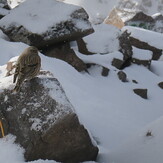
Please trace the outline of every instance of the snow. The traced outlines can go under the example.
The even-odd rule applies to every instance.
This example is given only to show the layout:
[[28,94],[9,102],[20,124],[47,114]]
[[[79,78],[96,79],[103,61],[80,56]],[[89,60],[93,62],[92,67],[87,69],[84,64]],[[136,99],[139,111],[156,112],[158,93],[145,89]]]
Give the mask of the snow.
[[95,31],[94,33],[85,37],[84,36],[84,41],[86,42],[88,50],[95,53],[106,53],[113,52],[119,50],[119,45],[118,36],[119,36],[121,32],[115,27],[111,25],[105,24],[100,24],[98,25],[94,25],[93,27]]
[[134,58],[142,60],[151,60],[152,58],[152,52],[148,50],[139,49],[137,48],[133,47],[133,58]]
[[5,9],[0,7],[0,15],[6,16],[5,15],[9,14],[9,11]]
[[128,30],[128,32],[131,32],[131,36],[140,40],[144,42],[146,42],[150,45],[155,47],[159,49],[163,49],[163,43],[162,45],[163,39],[163,34],[161,33],[159,33],[151,31],[136,27],[126,26],[122,28],[123,31]]
[[[129,162],[136,163],[155,163],[153,162],[161,163],[163,159],[163,154],[162,156],[163,151],[163,147],[162,149],[163,143],[162,139],[163,135],[162,125],[163,121],[163,117],[161,117],[155,121],[151,123],[143,129],[141,130],[139,134],[136,134],[136,136],[127,142],[119,149],[110,154],[111,158],[110,159],[116,161],[114,162],[129,163]],[[151,133],[151,137],[150,134],[148,137],[147,134],[148,132]]]
[[107,0],[95,0],[97,1],[93,0],[64,0],[64,2],[77,5],[82,7],[86,10],[90,17],[90,21],[95,24],[97,24],[103,22],[105,18],[109,15],[109,13],[112,9],[117,4],[118,0],[111,0],[113,1]]
[[[71,20],[71,14],[75,11],[82,8],[74,5],[66,5],[63,3],[58,2],[54,0],[45,0],[47,1],[41,0],[28,0],[23,3],[20,4],[17,8],[12,10],[9,15],[6,16],[0,20],[0,25],[5,27],[14,25],[17,26],[22,26],[33,33],[37,33],[41,34],[46,32],[50,27],[63,21]],[[82,25],[80,24],[81,29],[86,29],[91,27],[87,24],[82,22],[81,21]],[[77,25],[79,25],[77,21]]]
[[[74,107],[75,111],[79,117],[80,121],[88,130],[96,141],[99,148],[100,149],[97,161],[99,163],[162,163],[163,157],[162,155],[163,151],[163,132],[162,128],[163,118],[163,99],[162,101],[163,93],[162,89],[158,87],[158,83],[163,81],[163,61],[152,61],[150,70],[149,70],[143,66],[133,64],[123,70],[127,75],[128,82],[123,83],[118,78],[117,74],[119,70],[112,66],[111,63],[113,58],[123,59],[123,55],[118,50],[118,46],[116,38],[120,32],[114,27],[102,24],[94,26],[95,33],[83,39],[87,42],[88,49],[97,53],[94,55],[83,55],[77,51],[77,47],[73,47],[78,57],[79,57],[86,63],[96,63],[97,65],[88,69],[89,73],[83,72],[79,73],[71,66],[63,61],[53,58],[48,58],[40,53],[42,61],[42,69],[47,70],[53,73],[54,77],[58,79],[62,86],[69,100]],[[17,57],[27,46],[26,44],[9,42],[5,39],[5,35],[1,32],[0,37],[1,52],[0,59],[0,91],[5,88],[9,88],[11,89],[15,86],[12,83],[13,76],[5,77],[6,71],[6,63],[9,61],[16,61]],[[0,140],[0,153],[0,162],[9,163],[25,163],[23,155],[24,150],[14,143],[15,138],[8,134],[6,137]],[[133,27],[124,27],[123,30],[128,29],[132,36],[140,39],[152,45],[162,49],[163,47],[162,43],[163,39],[162,34],[146,30]],[[149,59],[151,56],[149,51],[134,48],[134,56],[141,59]],[[148,89],[148,99],[145,100],[133,93],[133,89],[140,88]],[[101,66],[104,66],[110,69],[109,76],[105,77],[101,76]],[[35,160],[28,163],[56,163],[55,161],[49,160]],[[51,92],[51,95],[60,99],[60,94],[55,94],[55,92]],[[39,124],[39,120],[34,119],[34,129]],[[82,1],[87,7],[91,7],[89,1],[86,2]],[[151,132],[152,136],[146,136],[148,131]],[[22,108],[22,114],[25,113],[26,109]],[[133,80],[137,80],[137,84],[132,82]],[[40,25],[38,31],[43,29]],[[51,84],[47,86],[51,89]],[[86,163],[96,163],[91,161]]]

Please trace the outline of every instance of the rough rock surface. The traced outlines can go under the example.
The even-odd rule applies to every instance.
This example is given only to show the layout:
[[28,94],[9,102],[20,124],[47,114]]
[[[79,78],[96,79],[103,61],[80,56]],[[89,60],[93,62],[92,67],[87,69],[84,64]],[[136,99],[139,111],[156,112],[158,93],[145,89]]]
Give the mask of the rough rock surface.
[[133,90],[135,94],[136,94],[145,99],[149,98],[147,96],[147,91],[149,90],[145,89],[138,89],[140,88],[136,89]]
[[88,160],[95,160],[98,152],[98,148],[93,145],[88,133],[86,129],[80,124],[78,119],[71,104],[68,100],[63,90],[58,81],[54,78],[35,78],[31,80],[24,82],[19,93],[13,94],[10,89],[5,89],[0,95],[0,99],[1,111],[8,123],[8,132],[16,136],[16,140],[19,144],[25,148],[25,156],[26,160],[49,159],[55,160],[61,162],[82,162]]
[[119,79],[123,82],[127,82],[127,76],[125,72],[123,71],[119,71],[117,74]]
[[82,71],[86,71],[86,67],[87,68],[85,63],[76,55],[73,49],[72,50],[68,42],[67,43],[57,44],[54,46],[49,47],[46,49],[42,50],[43,53],[48,56],[60,59],[68,63],[73,66],[76,70],[80,72]]
[[[84,9],[80,7],[53,0],[28,0],[21,4],[16,8],[9,14],[0,20],[0,27],[5,34],[13,41],[22,42],[26,43],[26,44],[35,46],[39,48],[48,46],[59,42],[76,40],[77,39],[86,36],[94,31],[89,21],[88,20],[88,16]],[[36,5],[40,9],[36,11]],[[28,20],[28,24],[24,21],[24,20]],[[40,21],[42,25],[40,28]]]
[[133,53],[132,50],[132,46],[130,42],[130,33],[127,32],[127,30],[125,31],[119,36],[119,40],[120,50],[119,50],[123,55],[123,60],[117,59],[119,58],[114,58],[112,62],[112,65],[119,69],[121,69],[125,68],[125,67],[130,65]]

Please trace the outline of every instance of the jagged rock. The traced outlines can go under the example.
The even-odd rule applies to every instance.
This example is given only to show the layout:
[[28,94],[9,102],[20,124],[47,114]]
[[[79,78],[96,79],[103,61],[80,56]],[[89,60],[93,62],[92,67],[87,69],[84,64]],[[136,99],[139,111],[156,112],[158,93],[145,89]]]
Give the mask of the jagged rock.
[[158,60],[162,54],[162,49],[159,49],[153,46],[149,45],[149,44],[138,39],[131,36],[130,35],[130,39],[131,45],[132,45],[138,48],[152,51],[153,54],[152,59],[154,60]]
[[25,150],[25,157],[27,161],[30,161],[40,159],[44,159],[55,160],[59,162],[73,163],[86,161],[87,160],[95,160],[98,152],[98,148],[93,145],[88,133],[84,126],[80,124],[77,116],[74,111],[73,107],[67,98],[62,88],[57,79],[53,78],[35,78],[31,80],[24,82],[21,88],[21,91],[15,94],[9,89],[5,89],[0,95],[0,100],[1,110],[9,125],[8,129],[8,133],[16,135],[16,142],[20,144]]
[[46,49],[42,50],[43,54],[47,55],[48,56],[57,58],[62,60],[65,61],[71,65],[77,70],[80,71],[78,72],[85,71],[87,69],[86,64],[78,57],[77,56],[74,51],[75,50],[71,49],[69,43],[63,43],[61,44],[56,44],[55,46],[49,47],[47,48],[49,49]]
[[107,76],[109,75],[109,71],[111,71],[109,69],[103,66],[103,68],[101,74],[101,75],[106,77]]
[[125,31],[119,36],[119,40],[120,50],[119,50],[123,55],[123,60],[116,58],[113,59],[112,64],[114,66],[119,69],[122,69],[130,65],[133,53],[132,51],[132,47],[130,41],[130,33],[127,32],[127,30]]
[[136,80],[132,80],[133,83],[138,84],[138,82]]
[[139,65],[143,65],[148,68],[150,68],[151,62],[151,60],[141,60],[136,58],[132,58],[132,62],[138,64]]
[[145,89],[133,89],[134,93],[145,99],[147,99],[147,91],[149,90]]
[[125,72],[123,71],[119,71],[117,74],[119,79],[123,82],[127,82],[128,80],[127,81],[127,76]]
[[158,83],[158,86],[163,89],[163,82],[159,82],[161,83]]
[[[12,41],[23,42],[29,45],[32,45],[40,48],[55,44],[60,42],[67,41],[71,41],[86,36],[94,31],[89,21],[88,20],[88,16],[84,9],[78,6],[73,5],[60,2],[53,0],[29,0],[22,3],[17,7],[9,14],[0,20],[0,27],[2,30]],[[36,9],[36,5],[40,9],[38,10]],[[28,20],[27,24],[24,20]],[[39,25],[41,21],[41,26]]]
[[123,66],[125,63],[126,62],[122,60],[117,58],[114,58],[112,61],[112,65],[117,68],[119,69],[123,69]]
[[118,14],[118,12],[116,8],[114,8],[110,13],[109,15],[104,21],[105,24],[109,24],[113,25],[118,28],[121,29],[124,25],[124,23]]
[[129,14],[132,15],[130,19],[125,22],[125,25],[132,26],[134,26],[150,30],[158,32],[163,33],[163,16],[160,14],[156,14],[152,16],[146,15],[146,14],[142,12],[138,12],[136,13],[133,15],[134,14]]
[[135,13],[135,15],[131,18],[129,18],[131,19],[127,21],[126,20],[125,25],[131,25],[136,26],[143,27],[143,23],[145,25],[149,25],[147,24],[148,22],[150,26],[150,23],[154,22],[154,20],[151,16],[144,14],[146,13],[140,12],[139,12]]

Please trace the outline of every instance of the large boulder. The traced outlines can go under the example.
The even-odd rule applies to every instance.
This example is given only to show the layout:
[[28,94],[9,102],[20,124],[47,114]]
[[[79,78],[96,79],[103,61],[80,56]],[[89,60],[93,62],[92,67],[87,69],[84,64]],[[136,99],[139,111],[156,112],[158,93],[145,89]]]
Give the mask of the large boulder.
[[94,31],[89,21],[88,20],[88,16],[84,9],[78,6],[68,4],[54,0],[29,0],[19,5],[19,6],[12,10],[12,12],[0,20],[0,27],[5,34],[7,34],[9,38],[13,41],[20,41],[26,43],[26,44],[35,46],[39,48],[45,47],[51,45],[61,42],[75,40],[82,37],[86,36]]
[[[16,142],[20,144],[25,150],[25,157],[28,161],[40,159],[44,159],[55,160],[59,162],[69,162],[73,163],[77,162],[81,162],[89,160],[95,160],[98,153],[98,148],[94,145],[93,145],[90,137],[86,129],[80,123],[77,116],[74,111],[73,107],[67,98],[59,82],[54,78],[42,78],[38,77],[40,78],[35,78],[29,81],[24,82],[19,93],[14,94],[11,90],[14,85],[11,85],[5,89],[0,93],[0,99],[1,111],[5,119],[8,123],[8,129],[5,129],[5,132],[10,133],[16,136]],[[11,78],[11,76],[5,78]]]

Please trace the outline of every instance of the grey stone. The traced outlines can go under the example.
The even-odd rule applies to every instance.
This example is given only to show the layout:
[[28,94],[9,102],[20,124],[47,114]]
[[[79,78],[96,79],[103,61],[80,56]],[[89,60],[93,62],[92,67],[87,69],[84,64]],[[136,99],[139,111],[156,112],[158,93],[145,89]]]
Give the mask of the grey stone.
[[57,79],[53,78],[35,78],[31,80],[24,82],[19,93],[14,94],[11,90],[5,89],[0,95],[0,100],[1,110],[3,114],[9,125],[8,129],[8,133],[16,135],[16,142],[20,144],[25,150],[25,160],[30,161],[40,159],[44,159],[55,160],[59,162],[73,163],[86,161],[91,160],[95,160],[98,153],[98,148],[93,144],[87,131],[84,126],[80,124],[77,116],[74,111],[73,107],[67,98],[62,88]]
[[[28,13],[28,8],[26,8],[26,4],[30,3],[31,7],[33,5],[38,5],[37,0],[33,0],[35,1],[25,1],[25,2],[21,4],[16,8],[9,14],[0,21],[0,27],[5,34],[13,41],[19,42],[23,42],[29,45],[32,45],[37,47],[40,48],[55,44],[60,42],[76,40],[94,32],[93,28],[88,20],[88,15],[84,9],[80,7],[76,6],[74,6],[70,15],[65,15],[66,19],[67,17],[67,20],[62,20],[56,24],[55,20],[58,15],[48,14],[43,16],[48,18],[52,16],[52,22],[54,18],[54,23],[41,33],[33,31],[32,28],[28,29],[24,26],[24,24],[19,21],[19,16],[16,17],[15,14],[20,15],[24,13],[25,12],[27,16],[28,22],[28,23],[32,25],[34,19],[40,18],[43,17],[38,14],[40,13]],[[47,3],[54,3],[53,7],[54,12],[59,5],[61,11],[66,9],[64,8],[72,8],[73,5],[68,4],[61,2],[47,0],[46,4]],[[43,8],[45,7],[42,4],[43,0],[42,2],[41,0],[38,7]],[[39,26],[40,20],[38,22],[36,19],[34,27],[35,25]],[[42,20],[42,24],[46,23],[43,18]],[[76,9],[74,12],[74,8]],[[14,21],[11,19],[15,19]],[[64,17],[64,14],[63,16],[60,17]],[[23,18],[26,19],[26,17]]]
[[125,72],[123,71],[119,71],[117,74],[119,79],[123,82],[127,82],[127,76]]

